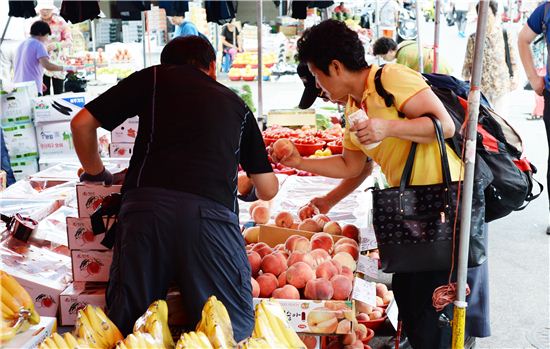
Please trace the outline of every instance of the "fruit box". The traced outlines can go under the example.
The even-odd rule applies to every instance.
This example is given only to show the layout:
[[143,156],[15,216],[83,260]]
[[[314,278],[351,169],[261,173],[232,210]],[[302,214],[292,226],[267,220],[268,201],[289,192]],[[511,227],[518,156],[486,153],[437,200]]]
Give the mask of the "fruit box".
[[25,331],[16,335],[13,339],[6,343],[0,345],[0,348],[34,349],[48,337],[53,333],[57,331],[57,321],[55,317],[51,317],[41,316],[39,324],[32,325]]
[[66,326],[70,326],[75,325],[78,312],[78,310],[83,309],[86,305],[90,304],[98,307],[105,308],[106,302],[105,297],[106,287],[106,283],[78,282],[73,282],[60,294],[60,313],[61,325]]
[[37,311],[42,316],[51,316],[55,317],[57,314],[60,293],[64,290],[71,281],[70,258],[67,256],[53,252],[45,248],[40,248],[33,245],[20,242],[15,239],[9,239],[0,244],[0,259],[1,269],[14,277],[29,294],[33,300]]
[[134,145],[134,143],[111,143],[109,146],[109,154],[111,158],[129,158],[132,156]]
[[[351,324],[355,318],[355,312],[352,301],[317,300],[303,300],[277,299],[283,308],[287,316],[287,319],[292,328],[298,333],[309,333],[317,335],[346,334],[353,332]],[[261,301],[261,298],[253,298],[254,306]]]
[[[101,242],[106,234],[103,234],[94,235],[92,230],[90,218],[85,218],[67,217],[66,220],[67,225],[68,247],[72,250],[108,250],[108,248],[102,245]],[[109,227],[114,221],[112,218],[109,223]],[[104,223],[107,227],[107,219],[105,218]]]
[[73,276],[74,281],[79,282],[83,281],[102,282],[107,282],[109,278],[109,271],[112,260],[113,251],[109,250],[105,251],[89,250],[72,250],[71,253]]
[[[263,242],[273,248],[278,244],[283,244],[286,242],[287,238],[293,235],[300,235],[310,239],[316,233],[302,230],[284,228],[271,225],[260,225],[260,229],[259,234],[258,241]],[[334,241],[335,242],[344,237],[343,236],[335,235],[331,235]]]
[[61,95],[36,97],[32,99],[32,107],[34,114],[34,118],[36,123],[50,122],[55,121],[69,121],[83,108],[86,103],[90,101],[90,97],[85,93],[67,93]]
[[126,120],[116,128],[112,130],[111,135],[111,143],[134,143],[137,135],[139,122],[139,117],[135,116]]
[[103,198],[113,193],[118,193],[121,189],[121,185],[115,185],[109,186],[94,184],[80,183],[76,185],[77,200],[78,214],[80,218],[89,217],[97,208],[102,202]]

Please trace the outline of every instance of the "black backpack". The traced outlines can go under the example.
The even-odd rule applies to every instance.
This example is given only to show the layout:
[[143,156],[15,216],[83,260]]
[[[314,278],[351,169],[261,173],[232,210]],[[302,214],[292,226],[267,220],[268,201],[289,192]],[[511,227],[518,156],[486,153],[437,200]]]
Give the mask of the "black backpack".
[[[520,136],[506,120],[494,112],[482,95],[479,111],[476,157],[475,177],[484,181],[486,187],[484,192],[486,205],[485,221],[489,222],[507,215],[514,211],[523,210],[529,202],[539,197],[544,186],[533,178],[533,174],[537,172],[536,168],[523,155],[523,144]],[[439,74],[422,74],[433,91],[442,102],[453,120],[456,131],[454,136],[446,140],[452,149],[461,157],[464,140],[460,132],[466,118],[467,103],[466,99],[469,91],[469,84],[447,75]],[[381,81],[382,67],[375,74],[374,82],[377,94],[383,98],[387,107],[393,106],[394,102],[393,96],[384,89]],[[533,185],[536,181],[541,191],[533,195]]]

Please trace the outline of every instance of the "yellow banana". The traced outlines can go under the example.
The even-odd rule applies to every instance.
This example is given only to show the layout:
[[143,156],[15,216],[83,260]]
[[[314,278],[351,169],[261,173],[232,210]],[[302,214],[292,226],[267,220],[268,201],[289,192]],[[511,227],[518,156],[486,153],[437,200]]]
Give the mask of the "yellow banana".
[[285,314],[283,309],[279,303],[275,301],[269,300],[262,300],[261,304],[268,319],[273,329],[280,332],[284,338],[287,345],[292,348],[301,348],[306,349],[306,347],[302,340],[298,337],[297,333],[292,329],[288,322]]
[[155,341],[162,341],[165,347],[169,349],[174,348],[174,343],[168,325],[168,309],[166,301],[162,300],[157,300],[151,304],[147,310],[135,323],[134,328],[134,332],[141,332],[148,333],[153,337]]
[[119,341],[116,346],[116,349],[128,349],[126,345],[125,346],[124,341]]
[[44,341],[45,344],[50,348],[58,348],[57,344],[55,342],[51,337],[47,337]]
[[9,309],[19,316],[20,311],[22,307],[22,306],[6,288],[2,284],[2,289],[0,294],[1,300],[2,303],[6,305]]
[[23,307],[30,312],[29,322],[32,324],[37,324],[40,320],[40,315],[35,311],[34,303],[28,292],[17,282],[17,280],[10,275],[0,270],[0,282],[5,290],[6,290],[18,301],[19,305]]
[[54,341],[57,348],[62,349],[69,349],[69,347],[65,341],[63,337],[56,332],[55,332],[50,336],[53,341]]
[[115,343],[119,341],[124,339],[123,335],[122,334],[116,325],[111,321],[100,307],[95,308],[97,316],[101,319],[101,321],[107,324],[111,333],[111,337],[114,342]]
[[88,344],[94,347],[107,348],[107,346],[91,325],[84,311],[82,309],[78,311],[76,327],[77,332],[79,337],[84,339]]
[[113,338],[111,338],[111,333],[109,330],[109,325],[105,322],[104,322],[98,317],[94,306],[89,304],[84,308],[84,312],[87,318],[90,323],[92,330],[96,332],[97,338],[98,336],[107,349],[115,344],[116,340]]
[[73,349],[78,348],[80,347],[76,339],[70,332],[65,332],[67,333],[64,333],[63,337],[69,348]]
[[282,340],[278,338],[278,336],[270,326],[264,310],[259,303],[256,307],[255,322],[255,332],[258,337],[263,337],[268,343],[270,347],[275,348],[282,348],[287,347],[286,343]]
[[14,327],[10,326],[10,322],[0,319],[0,345],[9,342],[16,335],[17,331]]
[[[16,319],[18,318],[18,314],[17,314],[10,308],[5,304],[3,303],[4,302],[0,303],[1,316],[0,316],[2,319],[11,320]],[[0,290],[1,293],[3,291],[1,290]]]

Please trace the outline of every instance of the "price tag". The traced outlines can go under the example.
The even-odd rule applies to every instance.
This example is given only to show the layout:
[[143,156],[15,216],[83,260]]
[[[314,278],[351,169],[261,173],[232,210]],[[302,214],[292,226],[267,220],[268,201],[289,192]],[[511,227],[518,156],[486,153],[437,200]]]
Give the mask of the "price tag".
[[369,282],[363,279],[355,277],[354,287],[352,294],[352,298],[359,301],[369,304],[376,307],[376,284],[373,282]]
[[395,299],[391,301],[386,310],[386,313],[390,322],[394,328],[396,330],[397,330],[398,324],[398,307]]
[[373,227],[371,226],[370,226],[366,228],[362,228],[360,232],[361,234],[361,241],[360,248],[361,246],[361,251],[365,251],[375,249],[378,247]]
[[358,271],[372,278],[378,278],[378,260],[362,255],[360,255],[358,261],[357,267],[357,271]]

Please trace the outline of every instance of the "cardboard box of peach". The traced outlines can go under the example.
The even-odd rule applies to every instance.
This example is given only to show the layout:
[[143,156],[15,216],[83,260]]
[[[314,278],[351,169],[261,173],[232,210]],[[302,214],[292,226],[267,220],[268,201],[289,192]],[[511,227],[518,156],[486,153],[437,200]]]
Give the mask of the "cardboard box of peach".
[[[308,206],[301,208],[298,214],[299,220],[295,221],[294,216],[288,212],[281,212],[275,216],[274,224],[269,224],[270,214],[268,205],[259,202],[250,207],[251,217],[261,225],[246,229],[243,234],[247,244],[246,248],[253,275],[251,282],[254,298],[277,298],[287,313],[289,322],[297,332],[321,334],[344,334],[351,333],[355,315],[350,299],[359,251],[357,240],[358,228],[350,224],[344,227],[316,211],[314,207]],[[347,236],[342,235],[345,231]]]

